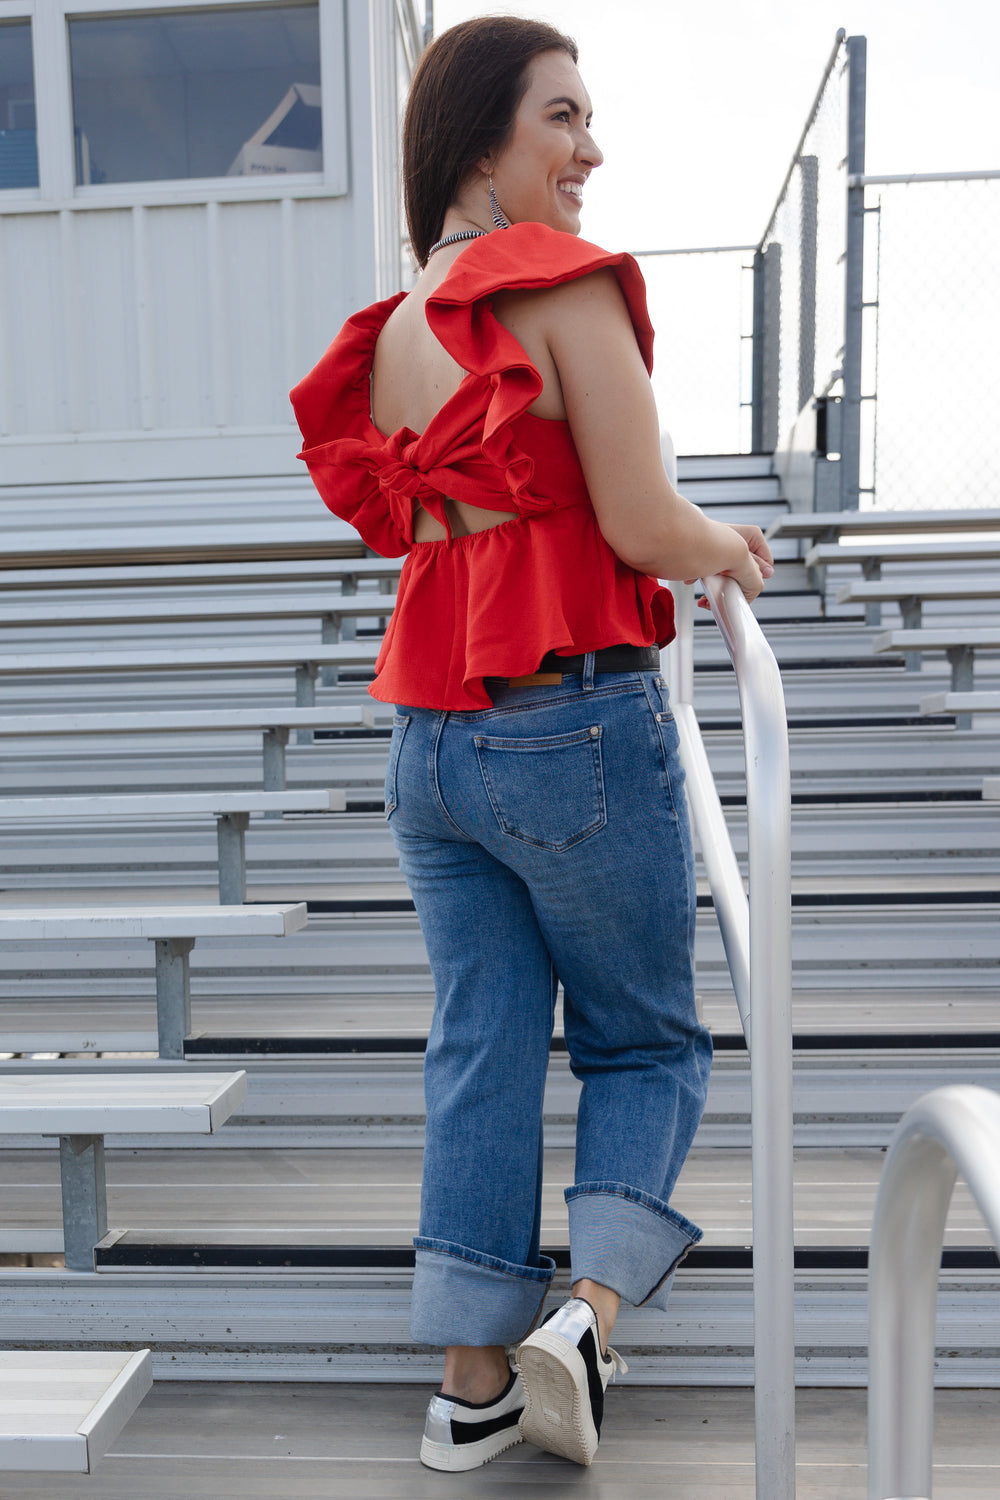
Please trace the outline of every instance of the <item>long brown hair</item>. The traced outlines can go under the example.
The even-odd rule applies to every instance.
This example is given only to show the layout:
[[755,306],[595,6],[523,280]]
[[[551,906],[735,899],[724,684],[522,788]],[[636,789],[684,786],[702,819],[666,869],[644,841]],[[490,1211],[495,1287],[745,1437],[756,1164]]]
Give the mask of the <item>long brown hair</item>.
[[440,236],[445,214],[470,171],[484,158],[494,157],[511,133],[516,112],[528,86],[528,66],[535,57],[546,51],[561,50],[578,62],[577,43],[545,23],[508,16],[475,18],[451,27],[430,44],[419,61],[411,85],[403,126],[403,182],[405,207],[412,248],[421,267],[426,263],[430,247]]

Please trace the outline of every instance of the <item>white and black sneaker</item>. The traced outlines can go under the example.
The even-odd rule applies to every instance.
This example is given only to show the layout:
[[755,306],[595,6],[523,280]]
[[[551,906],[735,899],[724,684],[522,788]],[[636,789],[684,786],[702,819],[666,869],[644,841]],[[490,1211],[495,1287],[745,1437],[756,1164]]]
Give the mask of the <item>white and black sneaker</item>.
[[627,1372],[625,1361],[610,1347],[602,1354],[596,1312],[586,1300],[574,1297],[548,1317],[539,1328],[527,1336],[517,1350],[516,1361],[524,1387],[524,1409],[520,1419],[520,1434],[527,1442],[583,1465],[590,1465],[597,1450],[603,1416],[605,1389],[616,1370]]
[[505,1389],[489,1403],[475,1404],[438,1392],[430,1400],[420,1452],[422,1464],[437,1470],[464,1471],[479,1467],[522,1440],[517,1424],[525,1402],[521,1382],[517,1372],[512,1371]]

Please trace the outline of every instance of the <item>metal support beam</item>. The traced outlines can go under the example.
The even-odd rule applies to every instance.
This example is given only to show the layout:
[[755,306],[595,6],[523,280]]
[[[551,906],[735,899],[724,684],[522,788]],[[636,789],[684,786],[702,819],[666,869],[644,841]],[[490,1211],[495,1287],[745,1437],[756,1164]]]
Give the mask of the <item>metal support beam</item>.
[[289,729],[285,727],[275,727],[264,730],[262,747],[263,759],[263,789],[269,791],[284,791],[286,787],[286,749],[289,737]]
[[[973,692],[974,652],[970,646],[963,645],[949,648],[946,653],[951,669],[951,677],[950,692]],[[969,713],[958,713],[955,720],[956,730],[971,730],[973,723],[973,715]]]
[[220,815],[217,820],[219,891],[220,905],[242,905],[246,899],[245,835],[249,822],[249,812],[236,812]]
[[[903,627],[907,629],[920,629],[922,624],[922,601],[917,595],[899,600],[899,604]],[[906,671],[919,671],[922,663],[922,653],[917,651],[904,653],[904,660]]]
[[[319,668],[315,662],[305,662],[297,667],[295,675],[296,695],[295,699],[297,707],[315,707],[316,699],[316,686]],[[313,744],[313,732],[307,729],[298,729],[296,733],[296,744]]]
[[[845,265],[845,314],[841,470],[841,510],[858,510],[860,497],[861,407],[864,259],[865,189],[863,184],[847,188],[847,219]],[[847,168],[849,179],[864,173],[865,143],[866,38],[860,36],[847,38],[848,64],[848,119]]]
[[[876,557],[863,559],[861,563],[862,575],[866,580],[875,581],[881,579],[882,573],[881,559]],[[881,605],[879,601],[865,601],[865,625],[876,626],[880,625],[882,617]]]
[[189,1034],[191,1025],[189,956],[195,942],[194,938],[155,939],[156,967],[156,984],[159,1057],[182,1061],[184,1055],[184,1039]]
[[[353,618],[342,618],[336,615],[326,615],[321,622],[321,640],[323,644],[335,644],[341,641],[353,640],[357,639],[357,620]],[[339,668],[329,665],[322,668],[320,680],[324,686],[336,686],[339,680]]]
[[94,1248],[107,1232],[106,1186],[104,1140],[102,1136],[70,1135],[60,1137],[60,1161],[64,1247],[66,1268],[75,1271],[94,1271]]

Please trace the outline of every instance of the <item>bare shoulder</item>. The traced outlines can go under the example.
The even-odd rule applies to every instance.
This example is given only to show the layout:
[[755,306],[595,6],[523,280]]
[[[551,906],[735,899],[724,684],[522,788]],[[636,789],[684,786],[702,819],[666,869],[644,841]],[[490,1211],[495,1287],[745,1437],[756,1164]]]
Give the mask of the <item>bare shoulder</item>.
[[587,316],[627,317],[626,302],[614,271],[609,268],[602,268],[547,288],[523,289],[500,292],[493,297],[494,314],[505,324],[532,322],[539,330],[548,330],[568,317]]

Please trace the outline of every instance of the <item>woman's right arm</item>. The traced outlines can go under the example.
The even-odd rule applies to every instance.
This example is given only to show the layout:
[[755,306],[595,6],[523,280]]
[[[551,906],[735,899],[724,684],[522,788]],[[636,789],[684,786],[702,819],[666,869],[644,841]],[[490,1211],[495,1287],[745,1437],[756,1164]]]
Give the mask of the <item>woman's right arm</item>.
[[758,528],[731,526],[711,520],[672,488],[661,457],[659,424],[651,385],[638,348],[625,300],[613,271],[601,271],[549,290],[539,301],[544,334],[558,373],[565,409],[601,532],[619,558],[636,570],[661,578],[693,579],[720,572],[734,576],[748,600],[756,597],[771,571],[771,554]]

